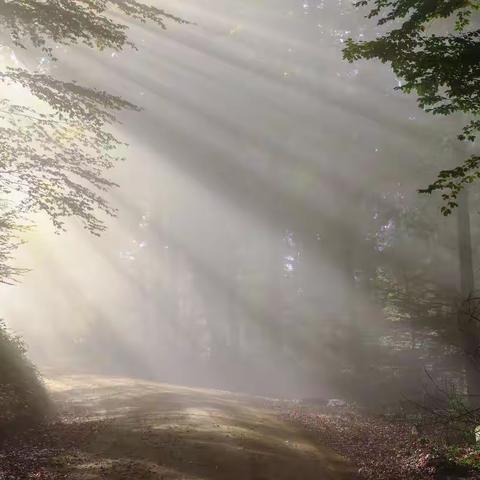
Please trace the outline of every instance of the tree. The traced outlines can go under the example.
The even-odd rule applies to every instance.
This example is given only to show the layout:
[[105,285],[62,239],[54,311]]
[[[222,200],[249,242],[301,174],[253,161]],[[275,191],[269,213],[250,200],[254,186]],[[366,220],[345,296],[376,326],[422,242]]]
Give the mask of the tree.
[[[105,228],[101,214],[114,215],[115,211],[104,198],[105,192],[116,185],[104,175],[122,158],[119,148],[124,144],[112,133],[111,127],[116,121],[115,114],[123,109],[140,110],[135,105],[117,96],[56,78],[43,71],[31,71],[21,68],[7,68],[0,72],[0,81],[9,86],[16,84],[31,92],[40,102],[39,106],[17,104],[6,98],[0,98],[0,186],[2,231],[0,235],[0,282],[10,282],[21,271],[8,265],[12,252],[18,244],[17,234],[25,225],[26,214],[42,212],[48,215],[57,229],[63,229],[67,217],[79,218],[86,229],[97,236]],[[128,27],[125,22],[128,18],[140,22],[152,22],[165,29],[167,22],[187,23],[185,21],[158,8],[132,0],[9,0],[0,0],[0,43],[17,51],[32,48],[55,62],[54,49],[56,45],[71,46],[81,44],[100,50],[109,49],[119,51],[127,47],[136,47],[128,38]]]
[[[436,115],[450,116],[455,120],[462,117],[467,123],[457,138],[465,147],[466,142],[474,143],[480,127],[480,98],[478,94],[480,83],[480,33],[477,15],[480,5],[477,0],[452,0],[441,2],[425,0],[364,0],[356,3],[357,7],[372,6],[368,18],[378,18],[378,31],[375,40],[357,41],[349,39],[344,50],[344,56],[348,61],[377,59],[392,66],[394,72],[403,82],[397,89],[406,93],[416,93],[419,107]],[[467,185],[480,178],[480,155],[473,153],[461,165],[440,172],[436,181],[419,191],[423,193],[441,192],[443,203],[441,210],[444,215],[449,215],[458,206],[457,232],[460,273],[459,295],[462,303],[468,302],[474,290],[474,283]],[[465,312],[459,311],[459,338],[464,354],[465,376],[468,394],[473,398],[479,392],[478,359],[479,334],[477,325]],[[446,150],[454,160],[459,157],[455,153],[460,150],[465,158],[465,149],[459,148],[450,141]],[[414,304],[414,298],[407,294],[407,301]],[[415,312],[414,318],[418,321],[419,313]]]
[[[429,0],[361,0],[356,3],[357,7],[372,6],[367,18],[378,18],[379,33],[375,39],[364,41],[347,40],[343,56],[350,62],[362,59],[377,59],[392,66],[394,72],[404,83],[396,88],[406,93],[417,93],[419,107],[436,115],[452,115],[463,114],[467,119],[467,123],[457,138],[461,141],[474,142],[480,127],[480,95],[480,32],[476,15],[480,7],[478,0],[450,0],[438,2]],[[457,205],[457,198],[464,186],[480,178],[480,155],[472,154],[460,165],[454,168],[440,171],[437,180],[420,192],[426,193],[441,192],[444,203],[442,210],[444,215],[450,214]]]

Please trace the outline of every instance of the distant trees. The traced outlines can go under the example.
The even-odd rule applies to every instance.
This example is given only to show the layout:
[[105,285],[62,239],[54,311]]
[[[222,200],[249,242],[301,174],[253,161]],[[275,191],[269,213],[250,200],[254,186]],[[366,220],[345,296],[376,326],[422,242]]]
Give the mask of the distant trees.
[[[4,68],[0,73],[0,80],[7,86],[20,85],[41,102],[16,102],[9,94],[9,88],[3,90],[0,103],[0,220],[2,228],[0,235],[0,281],[9,282],[22,272],[11,267],[9,261],[13,251],[18,242],[17,235],[26,224],[25,217],[30,212],[42,212],[48,215],[57,229],[63,229],[65,218],[73,216],[80,219],[87,230],[97,235],[104,229],[101,214],[113,215],[115,211],[105,200],[104,193],[115,185],[104,175],[122,156],[119,150],[123,143],[114,136],[110,127],[115,123],[115,114],[123,109],[138,110],[135,105],[117,96],[56,78],[41,63],[33,70],[16,66]],[[128,47],[135,47],[128,37],[128,27],[124,21],[128,18],[141,22],[152,22],[165,29],[166,22],[186,23],[183,20],[155,7],[132,0],[111,0],[96,2],[77,0],[56,1],[50,0],[15,0],[0,2],[0,44],[11,49],[18,54],[30,48],[40,51],[42,56],[56,62],[55,48],[80,44],[100,50],[111,49],[118,51]]]

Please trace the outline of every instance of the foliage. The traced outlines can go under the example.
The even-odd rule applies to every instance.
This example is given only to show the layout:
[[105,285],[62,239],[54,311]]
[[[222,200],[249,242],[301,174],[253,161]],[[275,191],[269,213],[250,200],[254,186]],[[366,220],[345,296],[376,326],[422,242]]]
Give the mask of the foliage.
[[[105,172],[113,167],[121,157],[118,150],[123,144],[110,130],[116,119],[114,115],[122,109],[139,110],[135,105],[117,96],[56,78],[42,70],[30,71],[23,68],[7,68],[0,72],[0,80],[6,87],[20,86],[39,100],[39,108],[15,103],[7,97],[0,99],[0,282],[8,283],[14,281],[23,270],[11,266],[10,262],[14,250],[21,242],[20,235],[29,225],[29,213],[40,212],[47,214],[57,230],[64,229],[66,217],[77,217],[90,233],[97,235],[105,229],[100,214],[114,215],[116,210],[107,203],[104,194],[116,184],[104,176]],[[142,22],[150,21],[164,28],[167,20],[180,23],[184,21],[157,8],[132,0],[12,0],[8,1],[0,0],[0,43],[13,49],[35,48],[54,61],[54,46],[81,44],[101,50],[107,48],[121,50],[127,46],[135,47],[128,39],[126,21],[130,19]],[[24,345],[19,338],[9,334],[2,322],[0,329],[0,426],[40,417],[47,411],[48,399],[34,368],[26,358]]]
[[3,202],[0,206],[0,280],[4,283],[9,283],[15,280],[25,270],[11,265],[12,253],[22,242],[19,237],[19,233],[27,229],[28,225],[20,221],[18,213],[12,207],[8,202]]
[[447,170],[443,170],[439,172],[437,180],[426,188],[419,191],[422,193],[432,193],[437,190],[442,192],[441,196],[445,203],[441,208],[442,213],[447,216],[458,206],[457,200],[458,196],[464,187],[480,178],[480,156],[473,155],[465,160],[463,164],[454,168]]
[[23,422],[29,422],[42,419],[49,410],[49,402],[42,383],[38,378],[36,370],[27,358],[24,344],[20,338],[8,332],[3,322],[0,322],[0,429]]
[[471,447],[469,448],[457,446],[452,446],[447,448],[444,454],[447,461],[453,465],[451,466],[462,467],[480,472],[480,450]]
[[[60,94],[61,98],[58,107],[50,114],[38,113],[30,108],[10,103],[6,99],[0,100],[0,141],[1,163],[0,191],[4,198],[16,192],[16,211],[23,212],[42,211],[48,214],[57,228],[63,228],[63,219],[68,216],[78,216],[84,223],[86,228],[97,235],[104,227],[94,212],[99,209],[108,214],[114,214],[113,210],[98,192],[104,192],[115,184],[102,176],[104,171],[112,168],[118,158],[115,152],[120,143],[113,135],[103,129],[106,121],[110,121],[110,112],[100,109],[101,102],[110,108],[127,103],[102,93],[91,92],[95,97],[89,106],[89,96],[81,97],[82,93],[67,91],[68,85],[64,85]],[[50,84],[49,101],[53,104],[58,100]],[[34,91],[41,90],[41,76],[32,76],[40,81],[32,87]],[[66,114],[62,112],[68,101],[69,108]]]
[[[419,107],[434,114],[443,115],[463,114],[469,120],[458,138],[462,141],[474,142],[480,126],[479,114],[480,109],[480,32],[475,16],[480,7],[478,0],[451,0],[439,2],[427,0],[361,0],[356,3],[357,7],[372,7],[367,18],[377,18],[380,31],[375,39],[364,41],[347,40],[343,56],[350,62],[362,59],[377,59],[392,66],[394,72],[404,83],[396,88],[405,93],[417,93]],[[445,202],[442,211],[446,216],[457,206],[456,199],[462,188],[480,177],[478,155],[472,155],[459,167],[441,171],[436,181],[420,192],[427,193],[440,191]]]
[[128,27],[125,22],[127,18],[142,22],[151,21],[165,28],[167,20],[179,23],[188,23],[180,18],[170,14],[161,9],[133,0],[66,0],[62,1],[52,0],[43,1],[39,0],[1,0],[0,5],[0,23],[5,31],[10,33],[11,42],[16,46],[26,48],[28,40],[34,47],[41,48],[43,52],[53,55],[51,43],[66,45],[81,43],[93,48],[101,49],[110,48],[118,51],[123,49],[126,45],[135,46],[129,40],[127,35]]
[[[63,229],[67,217],[77,217],[91,233],[97,235],[105,228],[100,214],[114,215],[115,211],[105,199],[105,193],[116,184],[104,176],[121,158],[117,149],[124,144],[113,135],[110,128],[115,122],[115,113],[123,109],[138,110],[135,105],[117,96],[56,78],[42,71],[31,71],[21,68],[6,68],[0,75],[0,80],[8,86],[19,85],[28,90],[40,100],[41,109],[13,103],[7,98],[0,98],[0,197],[5,203],[2,221],[6,227],[0,238],[0,282],[11,282],[21,271],[10,266],[9,261],[13,251],[18,244],[17,233],[25,227],[25,219],[30,212],[42,212],[48,215],[57,229]],[[142,22],[150,21],[165,29],[167,20],[185,24],[183,20],[155,7],[132,0],[110,0],[96,1],[86,0],[48,1],[15,0],[0,2],[1,43],[15,49],[36,48],[55,61],[53,46],[83,44],[91,48],[121,50],[128,46],[135,47],[128,39],[126,20],[130,19]]]

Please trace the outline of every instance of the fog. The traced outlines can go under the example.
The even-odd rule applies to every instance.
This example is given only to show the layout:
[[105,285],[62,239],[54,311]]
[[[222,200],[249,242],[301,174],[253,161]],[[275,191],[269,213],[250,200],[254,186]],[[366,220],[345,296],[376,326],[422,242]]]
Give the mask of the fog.
[[[15,263],[30,269],[19,285],[0,287],[0,316],[27,341],[31,357],[41,370],[119,375],[194,386],[206,386],[272,396],[346,398],[373,401],[382,387],[384,396],[417,395],[425,366],[447,375],[459,362],[455,342],[447,342],[443,333],[452,328],[459,280],[455,218],[442,218],[439,199],[416,193],[434,180],[439,169],[459,162],[454,139],[459,125],[455,119],[435,118],[419,109],[415,100],[393,89],[400,84],[387,65],[360,62],[351,65],[341,58],[345,39],[375,37],[375,26],[347,1],[231,0],[162,1],[162,7],[195,24],[169,26],[164,32],[151,25],[131,25],[131,35],[139,50],[98,53],[82,47],[59,49],[60,62],[43,65],[59,77],[113,92],[144,108],[141,112],[123,112],[117,134],[130,145],[124,149],[127,160],[111,173],[118,186],[109,197],[119,216],[107,220],[108,230],[97,239],[72,221],[66,233],[55,234],[46,218],[37,217],[38,227],[28,234]],[[38,62],[39,58],[12,58],[4,52],[2,62]],[[471,213],[474,239],[478,228],[478,214]]]

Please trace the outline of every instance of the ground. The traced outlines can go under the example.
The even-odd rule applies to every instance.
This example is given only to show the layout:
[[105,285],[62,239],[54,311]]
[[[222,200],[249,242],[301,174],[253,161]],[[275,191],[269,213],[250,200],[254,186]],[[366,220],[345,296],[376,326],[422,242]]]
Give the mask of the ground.
[[301,402],[282,402],[278,407],[285,418],[302,426],[315,434],[319,442],[329,446],[350,460],[357,468],[358,478],[362,480],[480,480],[480,445],[473,444],[461,435],[463,431],[456,428],[455,424],[443,422],[444,418],[428,413],[423,410],[412,410],[413,404],[408,404],[393,411],[383,412],[381,408],[375,412],[346,404],[340,407],[330,408],[326,405],[312,404]]
[[[214,390],[188,388],[129,379],[85,376],[65,376],[46,381],[57,404],[62,406],[63,422],[44,432],[42,440],[38,443],[38,431],[27,438],[37,438],[36,455],[31,454],[32,446],[14,447],[3,454],[5,472],[13,472],[14,478],[63,478],[72,480],[129,479],[156,480],[199,479],[258,480],[344,480],[356,478],[354,468],[340,456],[319,442],[315,435],[280,414],[273,400]],[[24,462],[28,465],[19,474],[15,471],[15,462]]]

